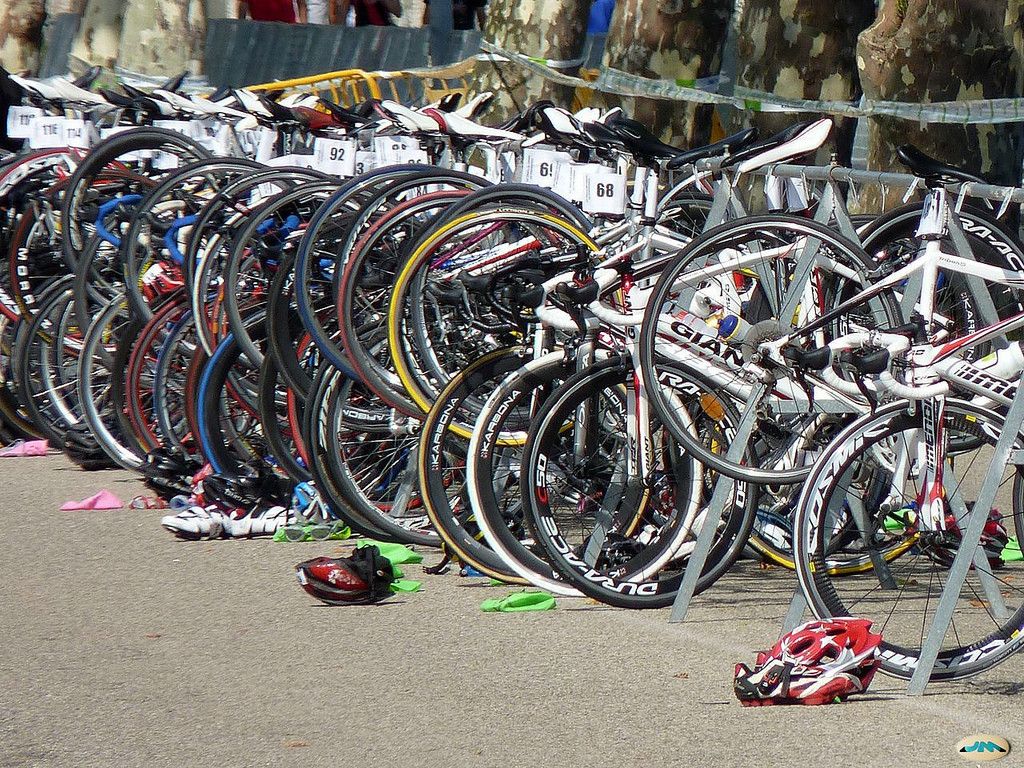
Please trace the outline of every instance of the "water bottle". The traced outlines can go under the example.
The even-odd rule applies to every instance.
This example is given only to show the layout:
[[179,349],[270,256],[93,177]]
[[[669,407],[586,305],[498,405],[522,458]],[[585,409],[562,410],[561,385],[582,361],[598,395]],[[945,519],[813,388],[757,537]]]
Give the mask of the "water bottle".
[[718,337],[730,344],[741,344],[748,334],[752,326],[741,317],[734,315],[727,315],[718,322]]

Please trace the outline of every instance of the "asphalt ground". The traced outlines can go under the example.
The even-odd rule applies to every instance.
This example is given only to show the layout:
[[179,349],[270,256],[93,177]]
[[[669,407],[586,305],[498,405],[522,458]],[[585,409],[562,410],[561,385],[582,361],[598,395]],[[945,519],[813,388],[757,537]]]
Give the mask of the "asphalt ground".
[[348,551],[339,542],[288,544],[259,540],[189,543],[175,540],[158,525],[160,511],[58,512],[60,503],[107,487],[126,500],[144,489],[128,472],[80,472],[60,456],[2,460],[0,516],[5,542],[0,564],[0,766],[390,766],[553,766],[625,766],[968,765],[956,752],[956,741],[973,732],[995,733],[1020,748],[999,764],[1024,764],[1023,658],[1017,657],[969,683],[934,685],[924,697],[908,698],[900,681],[878,676],[867,694],[841,705],[742,709],[731,693],[732,666],[775,641],[794,586],[791,574],[747,563],[697,600],[685,624],[669,625],[667,611],[633,612],[610,609],[583,599],[560,599],[557,611],[532,614],[484,614],[479,602],[509,592],[482,579],[421,575],[419,566],[404,566],[409,578],[423,578],[424,590],[374,606],[335,608],[319,605],[298,588],[292,568],[298,560]]

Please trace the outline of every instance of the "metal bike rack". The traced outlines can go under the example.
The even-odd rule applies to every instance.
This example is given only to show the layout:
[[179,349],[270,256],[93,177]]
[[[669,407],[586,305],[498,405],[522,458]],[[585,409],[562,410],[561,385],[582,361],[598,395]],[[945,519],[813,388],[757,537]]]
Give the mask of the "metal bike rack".
[[[959,516],[969,518],[939,601],[934,618],[921,650],[919,661],[907,689],[908,695],[921,695],[929,682],[943,641],[949,629],[955,607],[972,564],[976,565],[984,593],[996,615],[1007,616],[1008,612],[998,588],[985,566],[984,556],[978,548],[985,523],[998,491],[1001,469],[1010,457],[1014,440],[1024,425],[1024,387],[1018,387],[1002,432],[996,444],[991,466],[1000,469],[987,475],[972,510],[968,511],[962,499],[956,493],[950,500]],[[904,199],[908,200],[918,188],[923,188],[923,181],[910,174],[864,171],[834,166],[777,165],[758,173],[825,183],[814,218],[821,223],[834,223],[847,238],[860,242],[846,209],[840,184],[871,184],[905,189]],[[733,480],[720,475],[716,483],[702,527],[685,569],[683,579],[670,613],[670,623],[682,622],[687,614],[729,496]],[[1024,188],[971,183],[957,185],[957,210],[967,196],[1001,203],[997,216],[1001,217],[1011,203],[1024,203]],[[783,621],[782,635],[795,628],[809,608],[805,595],[798,586]],[[734,189],[716,198],[711,211],[723,215],[727,210],[742,216],[742,204],[734,198]],[[736,431],[737,437],[748,437],[754,426],[754,411],[750,408],[741,418]],[[741,458],[745,440],[734,440],[726,456],[727,461],[735,462]],[[953,228],[953,239],[957,247],[969,252],[970,247],[959,228]],[[887,566],[874,563],[880,583],[892,578]]]

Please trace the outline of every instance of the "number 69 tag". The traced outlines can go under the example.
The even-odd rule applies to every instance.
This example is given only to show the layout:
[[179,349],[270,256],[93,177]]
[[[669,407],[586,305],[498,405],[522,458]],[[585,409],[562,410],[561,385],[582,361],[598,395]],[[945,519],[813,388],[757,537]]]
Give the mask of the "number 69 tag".
[[564,172],[563,166],[570,164],[572,160],[571,155],[561,151],[530,148],[523,151],[523,166],[521,178],[523,183],[554,189],[558,179]]

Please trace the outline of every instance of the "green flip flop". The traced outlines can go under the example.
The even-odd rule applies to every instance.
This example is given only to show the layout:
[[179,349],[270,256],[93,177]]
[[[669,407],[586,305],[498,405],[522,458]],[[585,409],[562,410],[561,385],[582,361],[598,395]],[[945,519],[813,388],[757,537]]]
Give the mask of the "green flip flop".
[[420,591],[422,586],[422,582],[413,580],[398,579],[389,586],[393,593],[410,593]]
[[1017,538],[1011,536],[1001,553],[1001,559],[1005,562],[1012,562],[1024,560],[1024,553],[1022,553],[1020,544]]
[[556,605],[554,596],[544,592],[535,591],[531,592],[517,592],[502,598],[495,598],[484,600],[481,604],[481,610],[485,612],[522,612],[545,611],[554,609]]
[[401,544],[380,542],[368,539],[364,539],[357,542],[357,547],[374,546],[378,547],[380,554],[391,562],[393,566],[410,563],[415,564],[420,563],[424,560],[422,555],[413,551],[407,547]]

